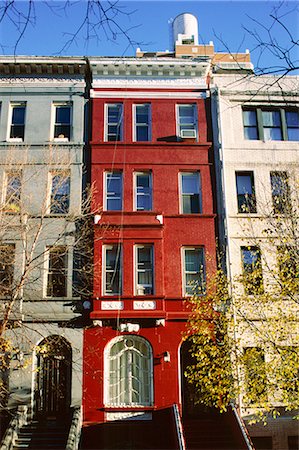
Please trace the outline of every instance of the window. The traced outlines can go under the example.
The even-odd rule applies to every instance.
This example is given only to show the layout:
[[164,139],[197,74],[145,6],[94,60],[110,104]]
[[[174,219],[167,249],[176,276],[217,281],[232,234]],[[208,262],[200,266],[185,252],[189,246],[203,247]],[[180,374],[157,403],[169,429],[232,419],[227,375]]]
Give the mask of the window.
[[286,172],[270,172],[271,187],[272,193],[272,198],[273,208],[274,214],[286,214],[291,212],[290,192],[289,189],[288,176]]
[[15,244],[2,244],[0,247],[0,297],[5,297],[11,294],[11,292],[13,281],[14,272],[15,250]]
[[249,247],[241,247],[241,251],[243,268],[243,281],[245,292],[247,295],[262,294],[263,292],[263,283],[262,272],[261,255],[258,247],[247,246]]
[[184,295],[202,294],[204,291],[205,284],[204,261],[204,248],[183,248],[183,287]]
[[105,141],[122,141],[123,115],[123,106],[120,102],[119,104],[106,104],[106,126]]
[[153,389],[152,385],[153,381],[153,364],[152,351],[149,343],[141,337],[131,335],[117,338],[108,347],[106,351],[106,362],[105,379],[106,383],[105,396],[105,404],[111,406],[148,406],[152,405],[153,399]]
[[51,174],[51,191],[50,214],[66,214],[69,212],[70,194],[70,176],[69,172],[58,171]]
[[153,245],[136,245],[135,248],[136,271],[135,278],[135,295],[154,295],[153,276]]
[[287,136],[289,141],[299,141],[299,113],[295,111],[286,111],[285,113],[287,129]]
[[135,174],[135,210],[140,211],[148,211],[152,210],[152,174],[149,172],[139,172]]
[[47,288],[47,297],[67,297],[67,269],[68,255],[66,247],[62,246],[48,248],[48,265]]
[[282,140],[281,119],[280,115],[280,111],[271,111],[273,110],[268,111],[262,110],[262,118],[263,130],[264,140]]
[[246,404],[247,403],[261,404],[267,401],[267,377],[264,353],[263,349],[256,347],[249,347],[244,349],[243,360],[245,371],[245,384],[246,392],[244,400]]
[[184,138],[197,138],[197,125],[196,104],[185,104],[183,105],[177,105],[178,123],[178,133],[179,137]]
[[277,368],[277,372],[276,379],[278,379],[278,388],[281,390],[283,403],[294,403],[298,399],[299,389],[299,347],[292,346],[288,346],[282,347],[281,345],[278,349],[280,360]]
[[299,251],[298,247],[289,245],[278,246],[278,257],[277,257],[279,277],[280,286],[285,293],[292,292],[297,292],[299,289]]
[[151,135],[150,124],[151,120],[150,113],[150,104],[135,104],[134,107],[134,122],[135,126],[134,133],[134,140],[138,142],[141,141],[151,141]]
[[200,176],[199,172],[193,172],[189,173],[180,173],[181,189],[181,213],[186,214],[201,213],[201,189]]
[[103,295],[120,295],[122,292],[122,250],[120,244],[114,244],[112,245],[105,245],[103,248],[104,252],[103,255],[103,266],[104,270],[103,275]]
[[55,105],[54,104],[55,112],[54,135],[54,140],[60,140],[69,141],[71,137],[71,104],[59,104]]
[[10,136],[9,134],[10,139],[12,139],[22,141],[24,140],[25,124],[25,111],[26,107],[25,103],[20,103],[18,104],[11,104],[11,119]]
[[238,200],[238,213],[256,213],[256,202],[254,184],[254,176],[253,172],[236,172],[237,202]]
[[299,112],[297,109],[289,110],[282,108],[243,108],[243,115],[244,138],[250,140],[262,140],[266,141],[271,140],[280,140],[299,141]]
[[257,114],[255,110],[243,110],[244,135],[245,139],[253,140],[257,140],[258,138]]
[[122,210],[122,172],[105,172],[105,210],[118,211]]
[[21,188],[21,172],[11,172],[6,174],[6,192],[5,196],[4,207],[5,211],[10,212],[20,212]]

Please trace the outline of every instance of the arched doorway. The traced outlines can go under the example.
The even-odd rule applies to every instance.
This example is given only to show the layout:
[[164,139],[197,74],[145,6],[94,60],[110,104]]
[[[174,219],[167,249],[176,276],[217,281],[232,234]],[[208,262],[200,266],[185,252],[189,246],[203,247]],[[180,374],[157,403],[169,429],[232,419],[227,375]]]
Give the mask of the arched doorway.
[[36,379],[34,396],[35,410],[36,415],[41,416],[52,416],[65,415],[69,409],[71,398],[71,378],[72,352],[71,347],[67,341],[62,337],[57,335],[53,335],[42,340],[36,348]]
[[152,350],[148,341],[141,337],[133,335],[125,335],[117,338],[110,342],[107,347],[105,353],[105,404],[112,406],[148,406],[152,405],[153,399],[153,375]]

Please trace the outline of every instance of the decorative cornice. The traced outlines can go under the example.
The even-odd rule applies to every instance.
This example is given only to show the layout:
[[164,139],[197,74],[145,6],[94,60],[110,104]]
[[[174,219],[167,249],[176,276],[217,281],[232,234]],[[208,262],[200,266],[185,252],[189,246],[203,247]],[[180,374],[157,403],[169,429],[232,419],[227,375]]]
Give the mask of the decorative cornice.
[[137,58],[110,58],[90,59],[90,65],[94,80],[102,77],[107,78],[113,77],[126,79],[127,78],[161,78],[176,78],[176,79],[192,77],[206,77],[210,67],[210,60],[194,60],[176,59],[167,57],[169,58],[148,58],[144,60]]
[[44,57],[22,56],[2,56],[0,59],[0,74],[3,75],[52,75],[56,76],[68,74],[71,75],[84,75],[86,67],[86,60],[82,57]]

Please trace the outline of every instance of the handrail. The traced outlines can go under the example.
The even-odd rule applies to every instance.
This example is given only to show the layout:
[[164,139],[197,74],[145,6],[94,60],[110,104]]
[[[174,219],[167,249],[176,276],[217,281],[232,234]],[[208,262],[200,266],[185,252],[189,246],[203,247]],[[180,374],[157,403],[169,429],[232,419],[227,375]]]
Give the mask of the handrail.
[[237,421],[240,429],[241,431],[248,450],[255,450],[255,449],[252,442],[250,438],[250,436],[243,420],[239,413],[238,409],[232,403],[231,407]]
[[18,439],[18,435],[20,430],[23,425],[27,423],[27,406],[23,405],[18,407],[16,412],[14,416],[11,420],[5,433],[3,439],[1,443],[0,450],[11,450],[15,444],[16,440]]
[[176,430],[178,439],[179,449],[180,450],[186,450],[184,437],[183,433],[183,429],[181,419],[179,411],[178,406],[177,404],[173,404],[173,409],[175,421]]
[[75,407],[74,410],[73,414],[70,428],[69,433],[65,450],[78,450],[80,441],[82,425],[82,407]]

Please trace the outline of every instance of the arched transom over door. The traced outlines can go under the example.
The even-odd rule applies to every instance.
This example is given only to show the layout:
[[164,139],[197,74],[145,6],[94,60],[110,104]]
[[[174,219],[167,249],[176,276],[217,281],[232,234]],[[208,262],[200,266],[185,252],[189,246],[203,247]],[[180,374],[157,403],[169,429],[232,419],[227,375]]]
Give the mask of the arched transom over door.
[[44,339],[36,348],[36,372],[35,395],[35,411],[37,415],[54,415],[65,414],[69,408],[71,399],[71,376],[72,354],[71,347],[67,341],[61,336],[54,335]]
[[105,404],[111,406],[150,406],[153,402],[153,373],[152,350],[150,344],[145,339],[138,336],[129,335],[114,339],[106,348],[105,363],[106,363],[105,372],[105,379],[106,383],[105,390]]

